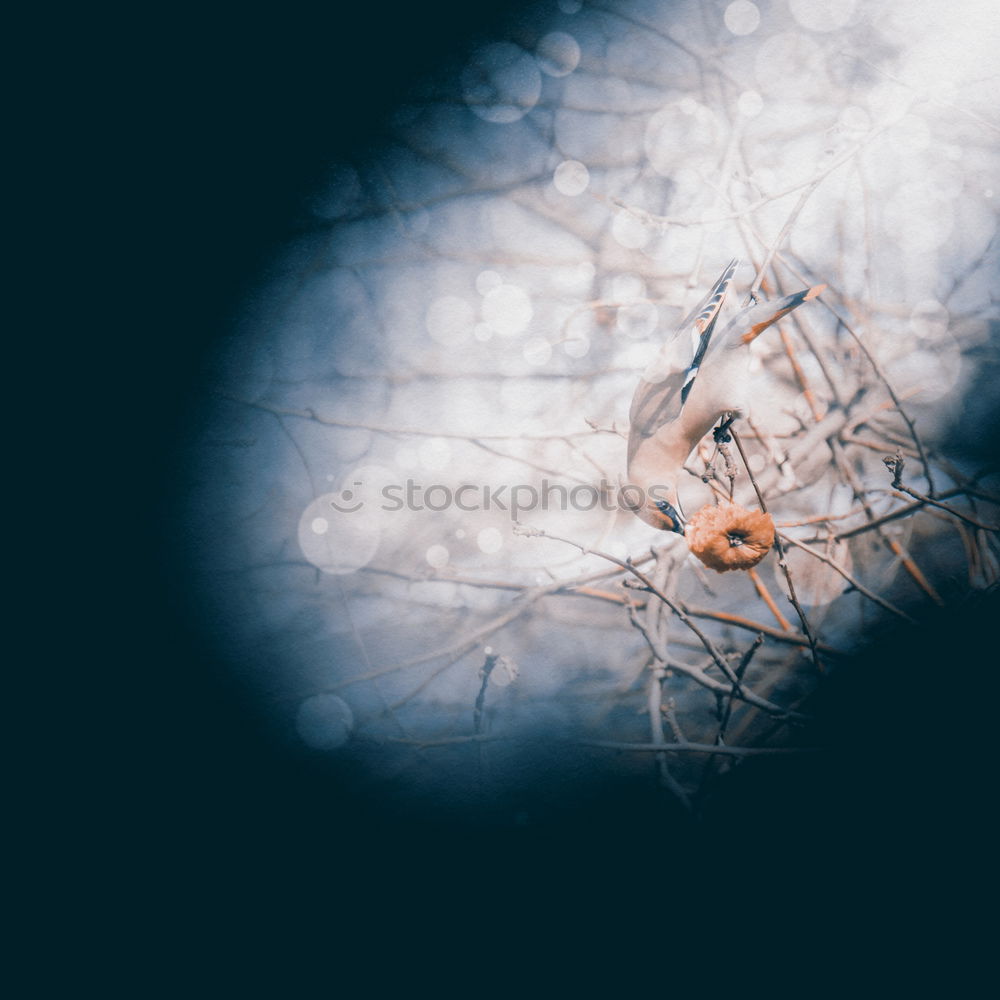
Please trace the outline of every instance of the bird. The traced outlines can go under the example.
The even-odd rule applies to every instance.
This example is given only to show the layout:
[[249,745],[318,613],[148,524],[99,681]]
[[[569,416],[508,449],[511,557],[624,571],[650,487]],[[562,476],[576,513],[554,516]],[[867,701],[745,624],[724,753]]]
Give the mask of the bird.
[[768,302],[752,300],[716,332],[722,306],[741,260],[733,258],[705,297],[682,321],[644,373],[631,402],[627,468],[629,507],[645,522],[655,528],[684,535],[685,521],[678,509],[677,480],[687,459],[707,432],[724,417],[745,416],[751,409],[753,389],[749,371],[751,341],[794,309],[821,294],[827,285],[816,285]]

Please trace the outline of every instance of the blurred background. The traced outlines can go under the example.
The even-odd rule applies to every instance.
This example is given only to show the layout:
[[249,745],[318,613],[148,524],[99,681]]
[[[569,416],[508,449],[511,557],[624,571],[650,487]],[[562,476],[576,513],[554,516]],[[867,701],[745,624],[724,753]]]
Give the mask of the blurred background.
[[[681,851],[725,852],[734,834],[761,861],[781,838],[788,865],[816,863],[818,844],[850,841],[859,819],[883,848],[918,814],[935,831],[978,808],[979,773],[953,764],[978,759],[992,588],[997,576],[995,442],[998,15],[989,3],[585,3],[563,0],[439,18],[423,7],[385,29],[355,11],[349,23],[209,22],[187,49],[180,104],[163,88],[183,141],[164,146],[160,174],[180,179],[159,201],[169,258],[156,393],[154,522],[166,526],[157,556],[152,714],[171,735],[148,749],[162,779],[161,819],[175,839],[211,856],[250,847],[293,871],[297,852],[412,873],[414,847],[503,866],[527,843],[567,867],[595,850],[625,853],[645,830]],[[768,297],[824,281],[829,290],[754,346],[760,405],[742,431],[750,462],[789,548],[789,565],[815,650],[771,554],[757,573],[719,576],[606,499],[622,481],[630,395],[667,333],[735,254],[744,259],[730,298],[740,303],[762,265]],[[519,521],[559,538],[517,535],[510,510],[382,510],[382,489],[410,481],[425,487],[562,485],[598,502],[522,511]],[[581,548],[646,561],[734,670],[763,634],[743,677],[757,704],[733,695],[703,643],[678,620],[659,615],[614,563]],[[692,457],[680,496],[690,512],[727,484],[712,448]],[[729,747],[782,752],[742,757],[627,749],[659,740],[714,744],[722,728]],[[946,510],[895,490],[882,456],[903,456],[902,484]],[[754,494],[741,467],[735,497],[751,508]]]

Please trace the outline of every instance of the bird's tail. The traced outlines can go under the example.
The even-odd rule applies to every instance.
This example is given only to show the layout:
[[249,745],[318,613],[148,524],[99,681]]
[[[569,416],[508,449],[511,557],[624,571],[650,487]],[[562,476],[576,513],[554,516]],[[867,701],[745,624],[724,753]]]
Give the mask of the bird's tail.
[[803,303],[816,297],[826,289],[826,284],[820,284],[783,297],[777,300],[757,303],[740,313],[729,325],[739,324],[743,331],[739,341],[747,345],[777,321]]

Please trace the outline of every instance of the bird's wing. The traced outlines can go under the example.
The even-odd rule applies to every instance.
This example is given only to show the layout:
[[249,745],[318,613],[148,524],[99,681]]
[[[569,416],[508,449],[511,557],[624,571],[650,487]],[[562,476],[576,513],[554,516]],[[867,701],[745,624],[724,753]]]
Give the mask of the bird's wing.
[[[674,336],[647,369],[635,392],[630,411],[630,431],[627,461],[632,459],[642,440],[651,436],[662,426],[678,417],[708,346],[730,283],[739,263],[739,259],[733,259],[705,297],[679,325]],[[693,339],[694,334],[700,334],[696,345]],[[692,341],[687,339],[690,330]]]
[[729,285],[740,262],[739,258],[734,258],[729,263],[706,296],[679,325],[678,329],[684,329],[692,324],[701,334],[715,320],[724,301]]

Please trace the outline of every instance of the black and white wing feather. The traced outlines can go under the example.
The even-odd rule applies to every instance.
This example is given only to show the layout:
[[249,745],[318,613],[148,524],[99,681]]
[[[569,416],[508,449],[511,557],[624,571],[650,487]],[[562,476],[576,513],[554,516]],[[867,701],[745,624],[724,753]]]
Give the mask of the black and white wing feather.
[[[651,366],[637,388],[630,410],[630,429],[628,457],[630,463],[642,440],[653,435],[658,428],[678,417],[691,389],[707,350],[732,278],[740,262],[735,257],[727,266],[706,296],[679,325],[675,335]],[[697,347],[690,346],[685,336],[689,330],[698,332],[700,336]]]

